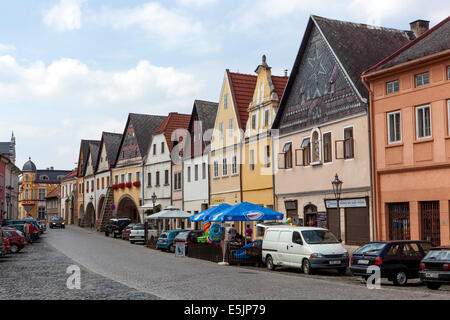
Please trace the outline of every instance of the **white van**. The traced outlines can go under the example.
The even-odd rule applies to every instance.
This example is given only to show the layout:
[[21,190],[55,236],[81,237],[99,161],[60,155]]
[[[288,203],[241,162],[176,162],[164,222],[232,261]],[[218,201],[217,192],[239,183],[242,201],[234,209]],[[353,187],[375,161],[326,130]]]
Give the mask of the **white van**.
[[341,275],[345,275],[348,265],[349,259],[349,255],[347,251],[331,232],[327,229],[311,227],[294,227],[287,225],[285,226],[275,226],[266,228],[262,245],[262,259],[269,270],[273,270],[278,266],[284,266],[297,268],[301,268],[305,274],[311,274],[314,269],[336,269]]

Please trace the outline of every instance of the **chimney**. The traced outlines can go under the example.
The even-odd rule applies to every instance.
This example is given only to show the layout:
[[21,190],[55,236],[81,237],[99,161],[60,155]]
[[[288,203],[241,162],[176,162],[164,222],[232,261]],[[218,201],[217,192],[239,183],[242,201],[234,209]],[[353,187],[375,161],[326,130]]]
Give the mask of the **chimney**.
[[420,37],[423,34],[429,30],[429,25],[430,21],[422,20],[417,20],[415,21],[410,23],[411,32],[412,31],[413,31],[416,37]]
[[288,77],[288,69],[285,69],[284,72],[284,76],[287,77]]

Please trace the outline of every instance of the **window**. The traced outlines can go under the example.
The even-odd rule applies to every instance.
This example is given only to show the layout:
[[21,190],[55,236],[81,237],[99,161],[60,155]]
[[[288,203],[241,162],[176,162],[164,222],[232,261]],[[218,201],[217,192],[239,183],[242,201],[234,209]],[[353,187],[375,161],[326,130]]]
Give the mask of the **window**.
[[161,142],[161,154],[164,154],[165,150],[165,146],[164,142]]
[[426,137],[431,137],[431,110],[430,106],[422,106],[416,108],[416,123],[417,139],[428,138]]
[[190,182],[191,182],[191,167],[188,167],[187,170],[187,181]]
[[165,180],[164,184],[167,185],[169,185],[169,170],[165,170]]
[[415,83],[416,87],[420,87],[429,84],[430,79],[429,78],[429,72],[424,72],[426,73],[417,74],[415,77]]
[[400,111],[396,111],[398,112],[393,112],[388,114],[388,139],[389,143],[391,143],[400,142],[402,138],[401,135],[401,115]]
[[256,128],[256,115],[252,115],[252,129],[255,130]]
[[265,166],[266,168],[270,167],[270,145],[266,145],[268,146],[265,146]]
[[86,189],[89,193],[89,181],[87,181],[86,184]]
[[153,155],[156,155],[156,144],[153,144]]
[[106,180],[107,187],[111,186],[110,185],[110,180],[109,175]]
[[321,161],[321,144],[320,133],[319,129],[314,129],[311,136],[311,156],[310,154],[311,163],[320,163]]
[[104,185],[105,181],[104,177],[102,177],[101,180],[101,189],[104,189],[105,187],[105,183]]
[[219,139],[222,140],[223,138],[223,123],[219,123]]
[[38,192],[38,200],[45,200],[45,198],[46,190],[44,189],[39,189]]
[[349,159],[354,158],[354,150],[353,133],[353,129],[352,127],[350,128],[345,128],[344,131],[344,159]]
[[391,94],[399,92],[399,80],[397,80],[390,82],[386,83],[386,90],[387,94]]
[[147,185],[150,186],[152,186],[152,178],[151,173],[148,173],[148,181]]
[[237,156],[235,155],[233,155],[232,160],[232,174],[235,175],[237,174]]
[[448,133],[450,136],[450,100],[447,100],[447,108],[448,106],[447,110],[448,124]]
[[125,183],[125,174],[121,174],[121,183]]
[[198,165],[195,165],[194,176],[195,181],[198,181]]
[[324,156],[323,154],[324,163],[328,163],[332,162],[332,150],[331,133],[324,133],[323,136],[323,150]]
[[182,181],[181,183],[182,173],[180,172],[178,172],[174,174],[174,190],[178,190],[182,189]]
[[206,163],[202,163],[202,178],[203,180],[206,179]]
[[309,138],[305,138],[302,143],[303,155],[303,166],[307,166],[310,165],[311,161],[311,147],[310,140]]
[[255,168],[254,159],[254,150],[250,150],[249,159],[250,157],[249,161],[250,169],[252,172]]
[[91,192],[94,192],[94,188],[95,180],[92,180],[91,183]]
[[225,94],[224,97],[224,109],[228,109],[228,94]]
[[126,181],[131,183],[132,181],[132,173],[128,173],[128,181]]
[[292,144],[291,142],[284,144],[283,152],[285,155],[285,167],[283,168],[287,169],[292,168]]
[[45,207],[39,207],[38,209],[38,213],[39,219],[43,219],[44,221],[45,217]]
[[447,66],[447,79],[450,80],[450,66]]
[[227,176],[228,174],[227,159],[228,158],[223,158],[222,161],[222,176]]
[[97,190],[101,189],[100,188],[100,180],[101,179],[97,178]]
[[234,132],[233,131],[233,119],[229,119],[229,130],[228,135],[231,137],[233,137]]
[[219,167],[218,160],[214,160],[214,165],[213,163],[214,168],[213,173],[214,171],[214,178],[217,178],[219,175]]
[[136,181],[139,182],[140,182],[140,172],[136,172]]
[[156,186],[160,186],[160,173],[158,170],[156,173]]
[[266,126],[266,128],[269,124],[269,110],[265,110],[264,115],[264,126]]
[[118,184],[119,183],[119,179],[118,175],[115,175],[114,180],[115,178],[115,184]]

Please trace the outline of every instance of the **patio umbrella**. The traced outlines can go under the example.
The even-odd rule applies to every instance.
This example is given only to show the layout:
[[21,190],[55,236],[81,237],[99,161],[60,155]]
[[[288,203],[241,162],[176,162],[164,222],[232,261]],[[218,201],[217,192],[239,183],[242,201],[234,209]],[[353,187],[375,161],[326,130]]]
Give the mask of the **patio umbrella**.
[[226,210],[227,209],[231,207],[232,206],[226,203],[224,203],[217,206],[213,207],[212,207],[204,211],[190,217],[191,222],[208,221],[210,217]]
[[208,221],[215,222],[240,221],[256,221],[279,220],[283,220],[283,214],[279,212],[250,203],[246,202],[242,202],[212,216]]

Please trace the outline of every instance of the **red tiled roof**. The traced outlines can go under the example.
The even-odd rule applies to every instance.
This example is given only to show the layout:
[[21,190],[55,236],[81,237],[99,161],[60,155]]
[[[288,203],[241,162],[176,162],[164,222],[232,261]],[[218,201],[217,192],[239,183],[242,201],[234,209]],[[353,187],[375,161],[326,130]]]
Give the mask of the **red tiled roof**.
[[271,79],[272,77],[272,82],[275,88],[275,90],[278,96],[280,102],[283,94],[289,78],[285,76],[273,76],[272,74]]
[[75,170],[70,173],[64,176],[63,178],[67,178],[76,176],[77,174],[77,170]]
[[60,186],[59,184],[57,187],[46,196],[46,198],[55,198],[59,196],[61,187]]
[[257,80],[257,76],[245,74],[237,73],[233,73],[228,70],[226,70],[230,84],[231,95],[232,95],[234,104],[237,109],[236,112],[238,116],[238,123],[240,124],[240,128],[245,129],[248,116],[248,110],[249,104],[253,98],[253,96]]
[[161,123],[159,127],[155,129],[154,134],[160,133],[164,133],[169,150],[172,151],[173,146],[173,142],[171,138],[173,131],[177,129],[187,129],[188,128],[191,116],[190,114],[169,113],[165,120]]

